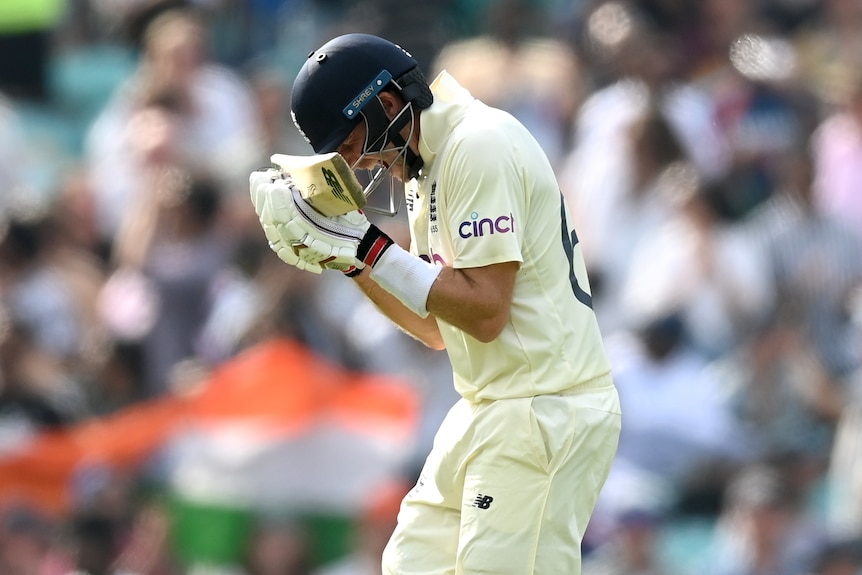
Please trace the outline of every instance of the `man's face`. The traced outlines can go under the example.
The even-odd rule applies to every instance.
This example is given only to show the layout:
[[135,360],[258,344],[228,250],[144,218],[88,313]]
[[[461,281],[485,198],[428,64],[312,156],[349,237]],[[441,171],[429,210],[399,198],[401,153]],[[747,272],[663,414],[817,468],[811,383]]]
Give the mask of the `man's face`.
[[363,151],[367,129],[364,122],[359,122],[342,144],[336,150],[353,169],[373,170],[379,167],[392,167],[390,174],[403,181],[404,169],[404,162],[403,157],[399,157],[399,152],[389,142],[384,150],[378,153],[373,153],[363,156]]

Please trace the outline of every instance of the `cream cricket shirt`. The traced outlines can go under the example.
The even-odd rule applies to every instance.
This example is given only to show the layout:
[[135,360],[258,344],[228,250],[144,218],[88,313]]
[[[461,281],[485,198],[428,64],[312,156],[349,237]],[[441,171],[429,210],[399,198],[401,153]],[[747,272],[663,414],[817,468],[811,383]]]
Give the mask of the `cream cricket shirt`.
[[421,113],[420,153],[425,163],[421,175],[407,186],[407,201],[412,253],[437,264],[461,269],[511,261],[520,262],[510,319],[499,338],[484,344],[457,328],[437,320],[453,367],[456,390],[470,401],[533,396],[566,390],[610,371],[590,299],[584,261],[551,166],[536,140],[510,114],[490,107],[475,99],[445,71],[432,82],[434,104]]

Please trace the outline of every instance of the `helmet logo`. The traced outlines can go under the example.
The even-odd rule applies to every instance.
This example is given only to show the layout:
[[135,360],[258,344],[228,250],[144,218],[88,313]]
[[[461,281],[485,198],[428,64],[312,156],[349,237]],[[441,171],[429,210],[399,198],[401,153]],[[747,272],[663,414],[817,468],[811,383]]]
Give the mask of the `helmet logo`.
[[394,45],[401,50],[405,55],[411,58],[412,58],[412,56],[409,51],[408,51],[401,46],[397,44]]
[[311,141],[309,137],[305,133],[297,120],[295,112],[292,109],[290,113],[294,124],[303,138],[304,138],[309,145],[311,145]]
[[377,95],[392,79],[392,75],[386,70],[382,70],[374,80],[359,92],[343,110],[343,114],[350,119],[355,118],[361,110],[372,97]]

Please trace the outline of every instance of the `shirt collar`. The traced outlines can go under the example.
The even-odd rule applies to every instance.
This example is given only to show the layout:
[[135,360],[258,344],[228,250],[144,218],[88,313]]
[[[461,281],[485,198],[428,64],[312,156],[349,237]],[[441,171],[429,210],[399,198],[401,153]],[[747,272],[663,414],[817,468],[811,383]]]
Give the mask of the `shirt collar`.
[[421,112],[421,131],[419,143],[419,151],[424,163],[423,170],[427,170],[433,162],[437,153],[445,142],[453,126],[457,124],[465,115],[469,106],[476,100],[468,90],[459,84],[449,73],[444,70],[439,73],[430,86],[434,99],[432,105]]

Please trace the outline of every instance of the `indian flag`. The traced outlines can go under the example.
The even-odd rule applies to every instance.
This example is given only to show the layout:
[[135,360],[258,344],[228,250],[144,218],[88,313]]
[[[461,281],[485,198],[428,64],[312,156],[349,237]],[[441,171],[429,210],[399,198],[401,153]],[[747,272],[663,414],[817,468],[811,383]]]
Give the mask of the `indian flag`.
[[295,341],[276,338],[254,346],[218,368],[204,384],[188,395],[161,398],[62,432],[32,437],[0,458],[0,500],[25,499],[55,513],[67,512],[71,504],[69,487],[76,472],[90,464],[132,469],[157,453],[166,464],[166,481],[173,512],[173,534],[178,554],[187,564],[228,565],[238,563],[257,517],[277,515],[295,522],[308,531],[318,563],[332,559],[347,551],[354,520],[379,487],[402,475],[413,453],[419,414],[418,396],[409,383],[387,376],[352,373],[326,361]]

